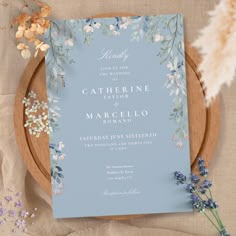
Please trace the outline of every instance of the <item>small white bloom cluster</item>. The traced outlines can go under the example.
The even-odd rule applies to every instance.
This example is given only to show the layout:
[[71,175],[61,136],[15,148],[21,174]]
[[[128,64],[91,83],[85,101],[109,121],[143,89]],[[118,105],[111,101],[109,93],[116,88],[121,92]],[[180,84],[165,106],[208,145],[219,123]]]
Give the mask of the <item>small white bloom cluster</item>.
[[132,19],[131,21],[130,17],[121,17],[122,21],[122,24],[120,24],[120,28],[123,29],[127,29],[127,27],[132,23]]
[[57,148],[60,153],[58,152],[54,152],[56,153],[52,155],[52,158],[55,160],[64,160],[65,156],[65,154],[63,153],[61,153],[63,149],[65,146],[63,142],[61,140],[58,144],[58,148]]
[[154,35],[154,42],[159,42],[164,40],[164,37],[161,35],[157,33],[157,34]]
[[[83,28],[84,32],[89,33],[93,33],[94,31],[94,29],[98,29],[101,28],[102,24],[99,22],[97,22],[93,24],[86,24]],[[129,17],[121,17],[120,26],[119,24],[120,29],[126,30],[128,27],[132,22],[131,18]],[[112,35],[116,36],[120,35],[120,33],[116,28],[114,24],[108,24],[106,26]]]
[[99,29],[101,27],[101,23],[97,22],[92,26],[91,24],[83,26],[85,27],[83,28],[86,33],[90,33],[94,32],[94,28],[97,29]]
[[89,33],[94,31],[93,27],[90,25],[85,25],[84,27],[84,31],[88,33]]
[[28,97],[23,97],[25,98],[21,101],[24,105],[25,109],[26,120],[24,126],[24,127],[28,128],[28,130],[30,134],[36,136],[34,137],[39,137],[42,132],[49,134],[52,130],[50,127],[48,119],[47,111],[48,107],[47,103],[43,101],[40,102],[37,98],[37,94],[33,91],[28,92]]

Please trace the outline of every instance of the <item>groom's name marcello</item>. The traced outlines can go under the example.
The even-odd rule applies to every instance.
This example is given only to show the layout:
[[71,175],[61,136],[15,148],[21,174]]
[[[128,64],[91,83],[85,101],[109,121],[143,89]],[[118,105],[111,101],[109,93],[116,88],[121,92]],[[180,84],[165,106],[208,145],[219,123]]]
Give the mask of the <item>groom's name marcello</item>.
[[137,110],[132,111],[126,110],[128,111],[121,111],[103,112],[99,112],[95,113],[91,112],[89,113],[85,113],[85,119],[88,120],[98,120],[115,119],[120,119],[143,118],[147,117],[149,114],[150,113],[146,110],[137,111]]

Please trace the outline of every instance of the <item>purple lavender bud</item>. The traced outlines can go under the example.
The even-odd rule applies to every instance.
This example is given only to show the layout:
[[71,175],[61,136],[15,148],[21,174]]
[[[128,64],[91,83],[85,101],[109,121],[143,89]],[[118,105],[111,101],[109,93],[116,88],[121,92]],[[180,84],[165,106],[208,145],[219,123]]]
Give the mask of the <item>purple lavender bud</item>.
[[198,159],[198,166],[201,177],[202,176],[206,177],[208,174],[208,170],[205,166],[205,162],[200,156]]
[[206,193],[206,189],[201,187],[201,185],[199,191],[201,194],[205,194]]
[[175,179],[177,180],[177,184],[184,184],[185,183],[187,178],[185,177],[187,176],[183,175],[180,171],[175,171],[174,174]]
[[195,202],[199,202],[200,198],[195,194],[192,194],[191,197],[192,201]]
[[196,194],[192,194],[191,196],[193,208],[198,209],[199,209],[201,204],[200,203],[200,199]]
[[207,189],[211,188],[212,184],[212,181],[206,180],[204,180],[200,187],[200,188],[205,189]]
[[204,209],[208,207],[208,201],[204,200],[202,202],[202,208]]
[[200,211],[204,210],[206,207],[206,201],[200,199],[197,194],[192,194],[191,197],[192,201],[192,205],[194,209],[196,209]]
[[196,187],[195,184],[191,183],[189,184],[187,184],[186,189],[188,192],[192,193],[196,191]]
[[206,177],[208,174],[208,169],[203,166],[201,166],[200,168],[199,166],[199,171],[201,176]]
[[225,229],[224,229],[220,232],[220,236],[229,236],[231,235],[227,233]]
[[213,201],[212,199],[208,199],[206,204],[206,208],[210,209],[214,209],[218,208],[218,206],[217,202]]
[[200,167],[201,166],[205,166],[205,162],[200,156],[198,159],[198,166]]
[[197,184],[200,180],[199,176],[192,174],[191,175],[191,182],[195,184]]

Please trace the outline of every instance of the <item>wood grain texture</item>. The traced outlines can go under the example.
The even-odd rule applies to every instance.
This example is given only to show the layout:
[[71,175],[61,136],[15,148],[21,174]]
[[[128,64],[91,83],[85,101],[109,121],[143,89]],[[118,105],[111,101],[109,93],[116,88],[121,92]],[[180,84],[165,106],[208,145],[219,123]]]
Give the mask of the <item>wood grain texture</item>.
[[[44,55],[40,53],[37,58],[32,59],[26,68],[23,74],[16,93],[14,113],[14,121],[16,137],[20,152],[28,170],[41,187],[49,194],[51,194],[50,173],[49,140],[47,134],[42,134],[38,139],[30,135],[24,127],[25,118],[24,113],[24,106],[22,103],[23,98],[27,95],[30,90],[35,90],[39,100],[47,101],[46,89],[45,66]],[[187,90],[188,94],[189,126],[190,138],[190,152],[192,167],[194,171],[196,168],[196,158],[200,155],[205,159],[207,164],[210,162],[218,139],[220,122],[220,113],[219,100],[217,97],[214,103],[208,108],[205,107],[204,102],[204,94],[200,82],[200,75],[197,71],[197,66],[200,61],[200,58],[196,50],[187,43],[186,47]],[[106,14],[98,15],[95,17],[104,17],[132,15],[133,14],[119,13],[114,14]],[[129,216],[112,216],[112,219],[126,219],[132,217],[136,217],[141,215],[131,215]],[[109,217],[101,217],[104,218],[111,218]]]

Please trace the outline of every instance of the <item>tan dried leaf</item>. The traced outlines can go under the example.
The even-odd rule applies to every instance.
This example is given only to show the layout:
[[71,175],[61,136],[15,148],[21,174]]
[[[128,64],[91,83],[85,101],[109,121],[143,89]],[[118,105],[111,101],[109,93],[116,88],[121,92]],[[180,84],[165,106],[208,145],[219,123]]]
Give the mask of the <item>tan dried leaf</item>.
[[21,52],[22,57],[25,59],[26,59],[30,58],[31,54],[29,50],[30,49],[23,49]]
[[44,28],[39,24],[37,24],[37,26],[36,33],[39,34],[43,34],[44,32]]
[[17,40],[18,39],[21,39],[23,37],[24,33],[24,31],[17,31],[15,36]]
[[35,32],[37,29],[37,25],[34,23],[32,23],[30,29],[30,31]]
[[40,48],[41,51],[45,51],[49,49],[50,46],[47,44],[43,44]]
[[28,29],[24,31],[24,36],[26,39],[30,39],[34,38],[34,33],[30,30]]
[[26,48],[28,48],[28,46],[23,43],[19,43],[17,46],[18,51],[19,50],[22,50]]
[[31,19],[31,16],[25,13],[20,14],[18,17],[15,18],[15,23],[20,25],[21,26],[25,26],[25,23]]

